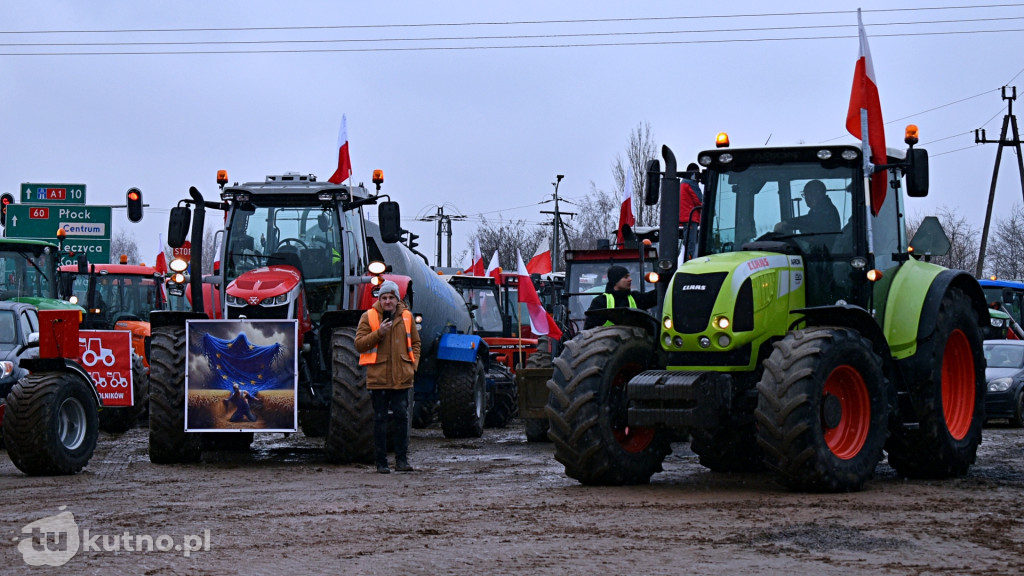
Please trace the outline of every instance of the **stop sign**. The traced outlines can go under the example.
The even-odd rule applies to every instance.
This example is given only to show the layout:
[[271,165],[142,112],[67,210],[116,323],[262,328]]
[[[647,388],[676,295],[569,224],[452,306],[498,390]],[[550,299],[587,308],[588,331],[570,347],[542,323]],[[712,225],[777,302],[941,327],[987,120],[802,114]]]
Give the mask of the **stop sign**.
[[173,248],[172,257],[175,258],[180,259],[186,262],[190,262],[191,246],[190,241],[186,240],[181,247]]

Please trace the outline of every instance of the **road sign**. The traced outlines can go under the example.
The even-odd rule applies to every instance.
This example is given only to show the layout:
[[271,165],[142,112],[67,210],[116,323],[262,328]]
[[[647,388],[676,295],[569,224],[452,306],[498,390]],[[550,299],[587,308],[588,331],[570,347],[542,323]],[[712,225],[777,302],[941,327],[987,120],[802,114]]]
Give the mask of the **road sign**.
[[20,203],[51,203],[84,205],[86,201],[86,184],[55,184],[21,183]]
[[186,262],[190,262],[191,243],[187,239],[182,246],[177,248],[172,248],[172,257],[175,258],[180,259]]
[[58,228],[64,230],[69,238],[85,238],[110,240],[111,234],[112,208],[108,206],[79,206],[24,204],[13,204],[8,206],[6,233],[7,238],[37,238],[55,241]]
[[[81,238],[67,238],[64,244],[64,250],[60,255],[60,260],[59,265],[77,264],[77,257],[81,254],[85,254],[88,258],[89,262],[98,264],[111,262],[110,257],[110,240],[97,240]],[[56,240],[48,239],[52,242],[56,242]]]

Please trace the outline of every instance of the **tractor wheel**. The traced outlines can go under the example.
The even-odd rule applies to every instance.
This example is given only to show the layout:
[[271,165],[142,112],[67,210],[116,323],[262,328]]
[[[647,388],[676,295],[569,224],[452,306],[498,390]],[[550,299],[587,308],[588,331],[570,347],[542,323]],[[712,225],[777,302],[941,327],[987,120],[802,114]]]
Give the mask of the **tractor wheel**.
[[137,355],[133,355],[132,370],[133,378],[134,396],[137,421],[145,426],[148,422],[149,416],[150,380],[150,370],[142,356]]
[[902,476],[920,479],[940,479],[965,475],[975,461],[978,446],[981,442],[984,416],[985,368],[983,345],[978,326],[978,320],[967,296],[960,289],[952,288],[946,293],[940,305],[936,327],[929,343],[920,345],[908,380],[913,404],[918,410],[918,425],[915,429],[901,428],[895,429],[886,446],[890,465]]
[[641,328],[612,326],[586,330],[566,344],[562,354],[554,360],[553,378],[548,382],[550,394],[546,411],[550,425],[549,436],[554,443],[556,459],[564,465],[566,474],[584,484],[593,485],[647,484],[653,474],[662,470],[662,463],[670,451],[668,435],[655,429],[628,426],[626,385],[630,379],[648,367],[654,345],[653,337]]
[[436,416],[438,408],[436,401],[430,400],[425,401],[413,401],[411,424],[412,428],[419,429],[423,429],[429,427],[433,422]]
[[300,409],[298,412],[299,426],[305,436],[310,438],[326,436],[329,428],[330,414],[329,410],[317,409]]
[[440,402],[440,419],[443,433],[446,438],[478,438],[483,434],[486,399],[484,362],[478,360],[472,364],[452,362],[444,362],[439,374],[438,383]]
[[759,472],[765,469],[763,455],[757,444],[757,431],[755,423],[752,421],[748,423],[727,425],[716,429],[692,429],[690,446],[692,451],[699,456],[699,464],[717,473],[736,473]]
[[94,393],[87,381],[76,374],[65,372],[40,372],[29,374],[16,383],[7,397],[3,427],[8,453],[17,468],[28,475],[67,475],[76,473],[88,464],[96,445],[98,434],[98,408]]
[[150,461],[157,464],[172,464],[198,461],[201,456],[201,440],[199,434],[185,432],[185,355],[187,350],[184,326],[166,326],[153,329],[151,339],[150,372],[150,400],[149,445]]
[[372,463],[374,455],[373,430],[373,410],[370,393],[366,386],[366,369],[359,365],[359,355],[354,347],[356,330],[353,326],[334,329],[332,336],[332,394],[329,423],[325,445],[326,458],[332,463]]
[[[552,357],[550,351],[551,344],[548,336],[540,336],[538,339],[537,351],[528,357],[525,366],[527,368],[552,368]],[[548,419],[546,418],[524,418],[525,430],[526,437],[528,442],[551,442],[548,437],[549,423]]]
[[779,342],[765,364],[765,370],[757,389],[759,393],[757,409],[758,441],[765,455],[765,462],[778,476],[782,484],[793,490],[832,492],[859,490],[872,475],[882,456],[882,449],[888,433],[888,387],[879,356],[872,348],[871,343],[854,330],[839,327],[807,329],[791,332]]
[[489,403],[490,407],[485,416],[485,426],[491,428],[505,428],[511,420],[518,415],[518,397],[514,377],[505,365],[494,363],[486,377],[494,383],[502,382],[509,391],[504,393],[491,392],[492,401]]

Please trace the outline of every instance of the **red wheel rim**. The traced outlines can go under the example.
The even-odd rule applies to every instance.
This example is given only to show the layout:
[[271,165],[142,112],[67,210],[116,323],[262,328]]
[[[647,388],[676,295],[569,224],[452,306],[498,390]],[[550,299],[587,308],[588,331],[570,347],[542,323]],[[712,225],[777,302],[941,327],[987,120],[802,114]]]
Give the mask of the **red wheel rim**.
[[[639,453],[647,449],[654,439],[656,432],[656,428],[646,427],[631,427],[627,425],[618,428],[613,425],[612,432],[616,441],[625,452],[632,453]],[[641,371],[641,366],[630,371],[630,367],[626,367],[619,371],[612,385],[625,399],[625,388],[631,377]],[[625,410],[627,406],[623,405],[619,408]]]
[[974,359],[968,338],[960,329],[952,331],[947,341],[943,357],[941,390],[943,411],[949,433],[955,440],[962,440],[970,429],[973,419],[975,400],[975,380]]
[[866,441],[871,427],[871,410],[870,397],[864,380],[861,374],[851,366],[845,365],[835,368],[829,375],[824,385],[823,396],[830,395],[838,399],[841,407],[841,418],[836,426],[825,430],[824,439],[830,450],[836,457],[846,460],[858,456]]

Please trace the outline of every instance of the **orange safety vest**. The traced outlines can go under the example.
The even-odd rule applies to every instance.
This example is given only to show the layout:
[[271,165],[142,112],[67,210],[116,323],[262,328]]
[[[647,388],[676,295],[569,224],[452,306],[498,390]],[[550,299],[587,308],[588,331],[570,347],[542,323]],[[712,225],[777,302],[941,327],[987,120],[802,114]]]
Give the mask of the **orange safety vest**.
[[[415,363],[415,358],[413,350],[411,333],[413,318],[411,312],[407,309],[402,312],[402,318],[405,326],[407,350],[410,360]],[[373,348],[361,354],[359,360],[359,365],[371,365],[376,363],[377,353],[377,345]],[[375,308],[368,309],[368,320],[372,331],[378,330],[380,325],[380,318],[379,314]]]

